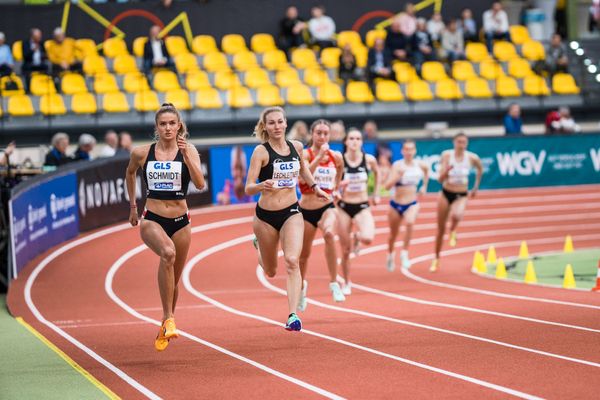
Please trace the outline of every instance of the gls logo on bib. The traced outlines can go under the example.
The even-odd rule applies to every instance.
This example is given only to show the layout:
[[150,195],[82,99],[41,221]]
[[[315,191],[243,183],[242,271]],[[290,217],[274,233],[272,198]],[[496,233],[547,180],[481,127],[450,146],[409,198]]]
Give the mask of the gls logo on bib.
[[148,163],[147,172],[148,187],[150,190],[161,191],[181,191],[182,185],[182,163],[178,161],[164,162],[157,161]]

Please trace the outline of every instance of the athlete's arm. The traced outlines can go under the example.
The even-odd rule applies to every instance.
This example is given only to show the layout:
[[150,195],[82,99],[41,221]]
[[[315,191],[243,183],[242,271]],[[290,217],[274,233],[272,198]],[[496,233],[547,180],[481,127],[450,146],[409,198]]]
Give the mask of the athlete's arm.
[[309,168],[313,175],[317,167],[328,154],[329,146],[326,142],[320,148],[318,152],[314,155],[314,159],[312,161],[309,159],[310,155],[307,149],[303,151],[303,156],[309,164]]
[[[309,166],[308,158],[304,157],[309,155],[304,151],[302,160],[300,164],[300,177],[313,191],[317,197],[323,200],[328,200],[330,199],[329,195],[325,192],[317,185],[316,186],[315,180]],[[296,141],[292,141],[292,142],[299,154],[303,147],[302,143]]]
[[130,206],[130,210],[129,221],[132,226],[136,226],[138,223],[138,215],[136,201],[136,173],[140,166],[148,146],[144,146],[142,147],[138,147],[133,149],[131,154],[129,163],[126,170],[126,183]]
[[471,157],[471,163],[476,169],[476,176],[474,185],[470,192],[470,197],[475,197],[480,185],[481,179],[483,173],[483,169],[482,164],[480,159],[476,154],[472,154]]
[[439,184],[443,184],[444,182],[448,177],[449,172],[452,168],[449,164],[449,153],[444,152],[441,157],[440,164],[440,173],[438,179]]
[[257,182],[261,167],[265,165],[268,161],[268,153],[264,146],[260,145],[255,148],[251,157],[250,164],[246,180],[245,191],[246,194],[252,196],[262,191],[263,190],[272,188],[274,181],[271,179],[258,183]]
[[369,154],[365,154],[367,166],[373,173],[375,183],[373,195],[373,200],[374,204],[378,204],[380,199],[380,195],[379,197],[381,183],[379,177],[379,170],[377,161],[375,157]]
[[386,190],[390,190],[395,184],[395,183],[401,179],[404,172],[405,171],[400,168],[400,164],[397,160],[392,166],[391,171],[389,175],[387,182],[383,185]]
[[341,197],[339,191],[340,185],[340,181],[341,183],[344,173],[344,164],[343,157],[341,153],[337,151],[333,151],[334,160],[336,168],[336,177],[334,187],[334,191],[336,192],[337,196],[337,197]]
[[180,136],[177,136],[177,143],[180,150],[183,156],[185,164],[186,164],[190,173],[190,177],[196,188],[200,190],[205,187],[205,179],[203,173],[201,169],[201,165],[200,156],[195,146],[191,144],[188,144],[184,138]]
[[420,165],[423,171],[423,183],[421,188],[420,191],[421,194],[425,194],[427,191],[427,189],[429,181],[429,168],[427,164],[423,162]]

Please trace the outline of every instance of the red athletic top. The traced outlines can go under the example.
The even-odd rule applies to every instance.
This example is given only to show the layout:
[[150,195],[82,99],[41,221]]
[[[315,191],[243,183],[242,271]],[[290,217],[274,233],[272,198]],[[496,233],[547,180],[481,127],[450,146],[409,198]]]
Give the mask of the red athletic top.
[[[328,157],[321,161],[313,174],[316,184],[324,191],[330,195],[333,191],[335,186],[337,170],[334,157],[332,152],[328,150]],[[312,193],[312,189],[304,182],[301,182],[299,186],[302,194]],[[309,158],[309,162],[313,161],[315,157],[311,147],[308,150]]]

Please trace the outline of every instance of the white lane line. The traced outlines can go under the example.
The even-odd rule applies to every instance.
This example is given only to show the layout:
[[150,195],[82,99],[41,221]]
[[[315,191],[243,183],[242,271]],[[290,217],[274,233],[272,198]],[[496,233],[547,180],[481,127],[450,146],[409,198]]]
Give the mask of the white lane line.
[[145,324],[141,321],[125,321],[121,322],[114,322],[98,323],[76,324],[60,324],[61,329],[62,328],[72,329],[83,328],[109,327],[115,326],[134,325],[140,325]]
[[[321,302],[313,299],[307,298],[309,303],[319,307],[337,311],[395,323],[433,331],[474,340],[523,351],[590,366],[600,368],[600,364],[593,362],[544,351],[478,336],[456,331],[396,318],[361,310],[345,307],[341,307]],[[286,291],[270,283],[265,276],[261,267],[257,265],[256,274],[258,279],[263,286],[272,291],[282,295],[287,296]],[[372,293],[386,295],[377,291],[372,291]],[[361,286],[353,283],[353,287],[357,287]],[[283,253],[278,254],[281,257]]]
[[[274,369],[213,343],[200,338],[182,330],[178,330],[180,335],[200,344],[227,355],[277,377],[297,385],[329,399],[343,399],[343,397]],[[131,307],[115,294],[112,286],[115,275],[125,262],[135,255],[147,249],[146,245],[140,245],[130,250],[124,254],[112,265],[107,274],[105,280],[105,290],[109,298],[132,316],[153,325],[160,327],[162,322],[143,315]],[[193,233],[203,232],[214,229],[248,222],[246,217],[229,220],[226,220],[192,228]]]
[[[524,399],[540,399],[539,397],[523,392],[475,378],[436,367],[397,356],[341,339],[309,330],[303,328],[302,333],[317,337],[370,353],[397,361],[433,372],[448,376]],[[186,289],[192,294],[200,299],[210,303],[230,313],[281,327],[285,325],[283,324],[262,316],[242,311],[223,304],[195,289],[191,283],[190,276],[192,270],[201,260],[211,255],[242,243],[247,243],[254,235],[246,235],[248,236],[239,237],[209,248],[192,257],[185,266],[182,275],[182,280]]]
[[37,277],[48,264],[62,254],[80,245],[104,236],[127,228],[130,224],[122,224],[89,235],[71,242],[61,247],[54,251],[42,260],[36,267],[27,280],[24,291],[25,300],[27,305],[37,320],[51,329],[59,335],[74,345],[111,371],[146,397],[152,399],[160,399],[160,397],[114,365],[72,336],[44,317],[37,308],[32,299],[31,294],[32,287]]

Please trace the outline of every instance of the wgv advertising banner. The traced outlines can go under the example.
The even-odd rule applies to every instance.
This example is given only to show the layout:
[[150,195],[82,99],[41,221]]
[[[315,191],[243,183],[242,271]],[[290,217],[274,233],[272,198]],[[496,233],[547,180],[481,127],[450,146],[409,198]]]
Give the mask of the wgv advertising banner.
[[49,248],[74,237],[79,233],[76,186],[78,180],[74,171],[33,186],[13,197],[10,202],[12,234],[13,265],[12,278],[15,278],[24,266],[35,257]]

